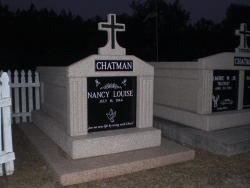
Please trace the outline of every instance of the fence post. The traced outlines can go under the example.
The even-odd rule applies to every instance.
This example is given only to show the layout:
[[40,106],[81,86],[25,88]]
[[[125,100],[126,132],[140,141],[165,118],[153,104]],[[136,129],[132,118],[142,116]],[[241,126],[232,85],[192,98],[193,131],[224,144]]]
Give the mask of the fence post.
[[[39,89],[41,88],[37,87],[35,89],[35,97],[36,99],[35,100],[36,110],[40,110],[40,90]],[[39,73],[37,72],[35,72],[35,83],[40,85],[39,77]]]
[[[11,85],[12,81],[11,71],[9,70],[8,69],[7,73],[9,77],[9,85]],[[12,88],[10,88],[10,96],[12,99]],[[13,108],[12,110],[13,104],[12,102],[12,106],[10,110],[11,112],[12,115]],[[13,122],[13,118],[11,118],[11,125]]]
[[[29,111],[30,113],[33,109],[33,91],[31,86],[29,87],[28,88],[28,95],[29,107]],[[28,84],[32,84],[32,73],[29,69],[28,74]],[[31,122],[31,116],[29,117],[30,119]]]
[[[1,135],[4,139],[0,139],[4,142],[0,145],[1,152],[0,159],[0,164],[6,163],[5,164],[5,170],[7,175],[9,175],[13,174],[14,170],[14,163],[15,155],[13,151],[12,139],[11,120],[11,110],[10,112],[11,104],[10,91],[9,78],[7,74],[8,73],[2,73],[0,80],[1,84],[0,103],[0,107],[2,107],[2,115],[3,121],[1,120],[3,122],[2,129],[3,131]],[[3,172],[3,168],[1,166],[1,172]]]
[[[19,88],[14,88],[14,94],[15,98],[14,96],[15,104],[15,113],[20,113],[19,100]],[[14,84],[18,84],[19,82],[18,76],[18,72],[16,69],[14,72]],[[20,123],[20,117],[16,117],[15,120],[16,125],[18,123]]]
[[[22,113],[23,113],[27,112],[26,107],[26,89],[23,85],[23,87],[21,87],[21,96],[22,100],[21,103],[22,101],[21,107],[22,105]],[[23,69],[21,72],[21,84],[25,84],[26,83],[25,78],[25,72]],[[22,120],[23,122],[27,122],[27,118],[26,116],[22,116]]]

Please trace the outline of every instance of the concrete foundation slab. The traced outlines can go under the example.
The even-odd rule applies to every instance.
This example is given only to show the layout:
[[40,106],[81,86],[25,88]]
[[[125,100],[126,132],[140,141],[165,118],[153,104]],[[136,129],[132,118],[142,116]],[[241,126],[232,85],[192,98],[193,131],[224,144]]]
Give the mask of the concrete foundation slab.
[[163,119],[162,118],[154,117],[154,127],[162,130],[162,136],[173,139],[180,142],[188,145],[206,150],[217,154],[229,156],[238,154],[250,151],[250,125],[243,126],[232,128],[207,132],[208,131],[201,130],[174,122]]
[[77,184],[90,181],[122,175],[135,172],[158,167],[177,163],[189,160],[194,159],[195,153],[194,151],[186,147],[184,147],[173,142],[163,139],[161,146],[151,148],[125,152],[121,153],[106,155],[95,157],[74,160],[61,149],[51,140],[36,126],[32,123],[20,123],[19,126],[23,132],[28,138],[37,150],[58,180],[63,186]]

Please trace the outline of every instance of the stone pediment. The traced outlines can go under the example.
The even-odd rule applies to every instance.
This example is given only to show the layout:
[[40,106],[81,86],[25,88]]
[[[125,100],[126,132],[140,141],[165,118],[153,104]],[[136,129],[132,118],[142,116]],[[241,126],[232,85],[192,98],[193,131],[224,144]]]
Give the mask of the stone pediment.
[[223,52],[225,53],[221,53],[213,55],[207,57],[201,58],[198,61],[198,69],[213,69],[230,70],[228,69],[235,70],[241,70],[243,65],[245,67],[244,69],[250,70],[250,66],[246,64],[240,64],[239,61],[246,60],[243,62],[246,62],[250,57],[250,55],[246,53],[239,53],[227,52]]
[[[154,69],[152,66],[138,58],[134,56],[130,55],[119,56],[103,55],[92,55],[77,62],[72,64],[66,68],[66,71],[67,77],[79,77],[104,76],[108,76],[112,74],[114,76],[121,76],[125,75],[134,76],[144,76],[151,75],[151,77],[154,73]],[[97,70],[95,69],[102,66],[100,65],[96,65],[96,61],[105,62],[107,62],[105,65],[106,71],[104,70]],[[123,67],[119,70],[111,70],[116,68],[116,64],[118,61],[120,68],[121,66]],[[132,70],[126,65],[124,64],[127,62],[132,62]],[[110,64],[107,63],[111,62],[111,66]],[[103,68],[104,64],[102,64]]]

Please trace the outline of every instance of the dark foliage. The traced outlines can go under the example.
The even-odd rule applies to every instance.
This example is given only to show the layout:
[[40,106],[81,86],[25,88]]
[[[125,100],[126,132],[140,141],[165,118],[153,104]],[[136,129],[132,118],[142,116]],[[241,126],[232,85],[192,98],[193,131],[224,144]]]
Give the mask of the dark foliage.
[[[119,44],[127,49],[127,54],[132,54],[146,61],[156,61],[156,17],[144,20],[150,12],[157,10],[159,61],[188,61],[217,53],[228,51],[233,51],[239,44],[239,37],[235,35],[235,30],[240,28],[240,23],[246,23],[250,26],[250,6],[235,4],[231,4],[227,9],[225,18],[221,23],[217,24],[209,20],[203,18],[196,23],[190,24],[190,13],[184,10],[181,6],[178,0],[176,0],[172,3],[167,3],[163,0],[154,1],[149,0],[144,3],[140,3],[140,1],[133,1],[130,6],[133,11],[133,15],[123,14],[117,16],[117,22],[126,24],[126,32],[117,32],[117,39]],[[67,66],[87,56],[98,53],[98,48],[104,46],[107,40],[107,33],[98,30],[98,22],[106,21],[99,16],[86,20],[82,20],[82,18],[64,10],[59,14],[45,8],[38,11],[32,3],[28,10],[18,10],[11,12],[8,7],[0,3],[0,70],[27,69],[34,69],[38,66]]]

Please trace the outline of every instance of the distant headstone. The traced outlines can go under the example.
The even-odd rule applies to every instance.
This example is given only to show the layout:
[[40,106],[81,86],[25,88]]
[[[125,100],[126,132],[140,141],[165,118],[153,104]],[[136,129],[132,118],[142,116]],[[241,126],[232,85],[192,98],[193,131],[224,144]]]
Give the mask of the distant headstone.
[[239,47],[234,50],[237,52],[241,52],[250,53],[250,50],[247,44],[247,39],[250,35],[250,31],[247,30],[247,24],[245,23],[241,23],[240,28],[240,29],[235,31],[235,34],[239,36],[240,36],[240,43]]

